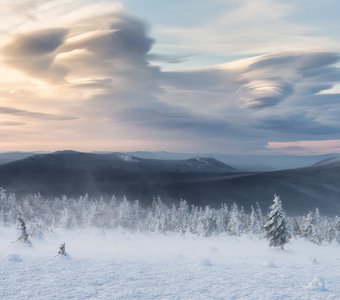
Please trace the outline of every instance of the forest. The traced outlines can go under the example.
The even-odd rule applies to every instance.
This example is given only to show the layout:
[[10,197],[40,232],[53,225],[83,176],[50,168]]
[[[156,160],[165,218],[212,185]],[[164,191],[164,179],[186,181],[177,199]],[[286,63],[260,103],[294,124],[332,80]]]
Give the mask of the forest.
[[[46,199],[39,194],[28,195],[18,200],[14,193],[7,193],[1,188],[0,193],[0,226],[10,227],[15,225],[20,217],[25,222],[29,235],[36,238],[42,238],[45,234],[50,233],[59,228],[72,230],[80,228],[96,227],[105,230],[113,230],[117,229],[132,232],[170,234],[174,233],[191,235],[199,237],[222,236],[248,236],[252,238],[265,238],[266,234],[265,225],[269,217],[269,208],[262,208],[256,203],[246,212],[245,208],[234,203],[230,205],[222,204],[220,208],[213,208],[209,206],[201,207],[189,205],[185,199],[180,200],[178,205],[167,206],[159,197],[154,198],[151,207],[142,208],[138,200],[131,202],[125,198],[118,200],[114,196],[110,199],[98,198],[100,199],[90,198],[86,195],[75,198],[62,197],[51,199]],[[283,210],[282,211],[288,236],[294,238],[303,238],[319,245],[326,243],[340,242],[340,216],[330,217],[321,215],[318,208],[301,216],[286,216]],[[273,199],[280,199],[276,194]]]

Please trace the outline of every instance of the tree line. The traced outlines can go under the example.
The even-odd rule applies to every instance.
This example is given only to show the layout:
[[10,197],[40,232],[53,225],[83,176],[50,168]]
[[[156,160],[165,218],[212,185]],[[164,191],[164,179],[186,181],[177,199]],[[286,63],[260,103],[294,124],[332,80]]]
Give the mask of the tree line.
[[17,200],[15,194],[6,192],[0,188],[0,226],[12,226],[18,223],[18,218],[24,221],[30,235],[38,238],[58,228],[71,229],[90,227],[96,227],[106,229],[120,229],[148,233],[158,233],[167,234],[174,233],[195,235],[201,237],[218,236],[222,235],[229,236],[240,236],[245,235],[255,238],[267,238],[272,246],[282,246],[291,238],[305,238],[316,244],[340,242],[340,217],[329,217],[320,215],[319,209],[312,211],[303,216],[294,217],[286,215],[283,210],[281,200],[275,195],[273,204],[270,209],[269,213],[264,214],[261,207],[257,203],[247,212],[235,203],[229,205],[223,204],[218,208],[213,208],[209,206],[201,207],[190,205],[183,199],[176,205],[168,206],[157,196],[150,207],[143,208],[137,200],[132,202],[124,198],[120,201],[114,197],[110,199],[99,198],[99,199],[90,198],[86,195],[75,198],[62,197],[53,199],[46,199],[39,194],[29,195]]

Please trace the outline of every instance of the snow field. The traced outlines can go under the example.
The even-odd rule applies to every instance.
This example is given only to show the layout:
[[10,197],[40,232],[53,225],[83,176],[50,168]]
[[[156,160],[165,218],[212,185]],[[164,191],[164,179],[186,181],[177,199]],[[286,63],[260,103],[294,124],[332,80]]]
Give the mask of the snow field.
[[[149,234],[137,234],[115,231],[105,231],[91,228],[73,231],[57,230],[40,240],[32,239],[33,247],[29,248],[13,242],[16,237],[16,228],[0,228],[0,300],[9,300],[33,299],[37,300],[56,299],[224,299],[340,299],[340,250],[337,244],[319,246],[301,239],[292,241],[286,245],[284,250],[268,247],[268,241],[256,239],[225,237],[198,238],[193,236]],[[66,242],[66,251],[71,258],[56,257],[61,242]]]

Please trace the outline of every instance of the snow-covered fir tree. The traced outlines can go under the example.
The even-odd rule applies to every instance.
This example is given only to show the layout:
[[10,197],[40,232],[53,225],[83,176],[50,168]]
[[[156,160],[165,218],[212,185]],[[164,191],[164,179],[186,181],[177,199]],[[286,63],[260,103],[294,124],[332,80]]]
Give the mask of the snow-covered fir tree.
[[226,204],[222,204],[220,209],[217,210],[216,213],[217,214],[216,219],[216,224],[217,228],[216,228],[218,233],[222,233],[226,232],[228,220],[228,216],[229,210],[227,205]]
[[176,213],[177,217],[177,223],[175,227],[176,227],[176,232],[183,233],[187,232],[188,231],[189,223],[189,207],[187,201],[183,199],[181,199]]
[[4,226],[8,226],[11,224],[15,223],[17,220],[17,207],[16,198],[14,194],[12,193],[8,195],[6,194],[6,190],[2,188],[0,188],[0,214],[1,222]]
[[263,231],[263,227],[265,223],[265,217],[263,215],[262,210],[258,202],[256,202],[255,211],[256,211],[257,219],[259,223],[260,227],[259,232],[260,237],[262,237],[264,233]]
[[67,252],[66,254],[65,242],[61,244],[59,248],[58,254],[56,255],[61,256],[68,256]]
[[18,241],[26,245],[31,247],[32,245],[31,241],[29,239],[29,235],[27,231],[26,225],[22,217],[19,214],[17,221],[18,236],[17,241]]
[[133,223],[132,225],[133,220],[132,215],[132,206],[130,202],[124,197],[122,202],[119,204],[118,217],[117,221],[119,222],[120,226],[124,227],[125,228],[133,228]]
[[199,236],[206,237],[211,236],[216,232],[217,226],[217,224],[216,219],[214,215],[214,211],[208,206],[206,206],[200,218],[200,224],[198,232]]
[[282,207],[282,204],[279,196],[275,194],[274,198],[273,203],[270,208],[271,209],[269,213],[267,222],[265,223],[264,228],[266,232],[266,237],[269,241],[269,246],[280,247],[283,249],[284,245],[289,242],[290,236],[288,229],[286,215]]
[[336,231],[333,225],[329,220],[325,220],[325,234],[324,239],[329,243],[331,243],[335,238],[336,240]]
[[335,219],[335,223],[334,221],[335,225],[334,223],[335,232],[336,238],[335,236],[336,241],[340,244],[340,217],[336,216]]
[[319,245],[321,245],[325,237],[326,228],[325,227],[326,224],[324,220],[321,218],[320,213],[318,208],[316,208],[314,214],[314,223],[312,239],[313,242]]
[[236,203],[234,202],[229,213],[228,223],[227,226],[227,230],[228,234],[233,235],[240,236],[242,232],[242,229],[243,225],[241,221],[241,215],[238,207]]
[[302,233],[301,229],[301,225],[296,217],[292,217],[291,219],[292,235],[296,238],[298,238]]
[[322,243],[322,239],[320,230],[319,226],[320,218],[319,211],[317,210],[314,212],[316,213],[310,212],[304,217],[303,218],[302,228],[301,230],[302,236],[316,244],[320,245]]
[[253,206],[251,204],[251,212],[249,218],[249,227],[248,231],[252,237],[253,236],[260,237],[262,233],[263,224],[262,217],[262,211],[258,208],[255,210]]

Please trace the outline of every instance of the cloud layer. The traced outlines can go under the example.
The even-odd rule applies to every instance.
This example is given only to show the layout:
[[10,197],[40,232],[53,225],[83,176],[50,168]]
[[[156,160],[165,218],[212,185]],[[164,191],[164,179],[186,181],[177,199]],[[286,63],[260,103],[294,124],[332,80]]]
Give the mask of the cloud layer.
[[[17,30],[9,30],[3,34],[4,42],[1,46],[2,88],[0,88],[0,133],[9,140],[1,150],[28,149],[52,149],[64,147],[88,150],[114,150],[161,149],[183,151],[257,152],[275,150],[281,145],[283,150],[287,149],[285,142],[305,140],[321,140],[340,139],[339,94],[326,92],[340,82],[339,55],[336,51],[311,51],[290,49],[259,55],[229,63],[199,69],[170,71],[156,64],[163,61],[179,64],[186,61],[190,56],[155,54],[152,50],[157,41],[150,36],[149,26],[142,20],[129,14],[115,2],[104,11],[100,5],[85,4],[79,13],[72,12],[51,22],[40,14],[39,8],[52,2],[29,1],[24,5],[10,7],[17,14],[29,10],[28,22]],[[235,10],[230,22],[237,22],[237,13],[245,19],[253,17],[244,6],[242,10]],[[28,136],[30,141],[24,144]]]

